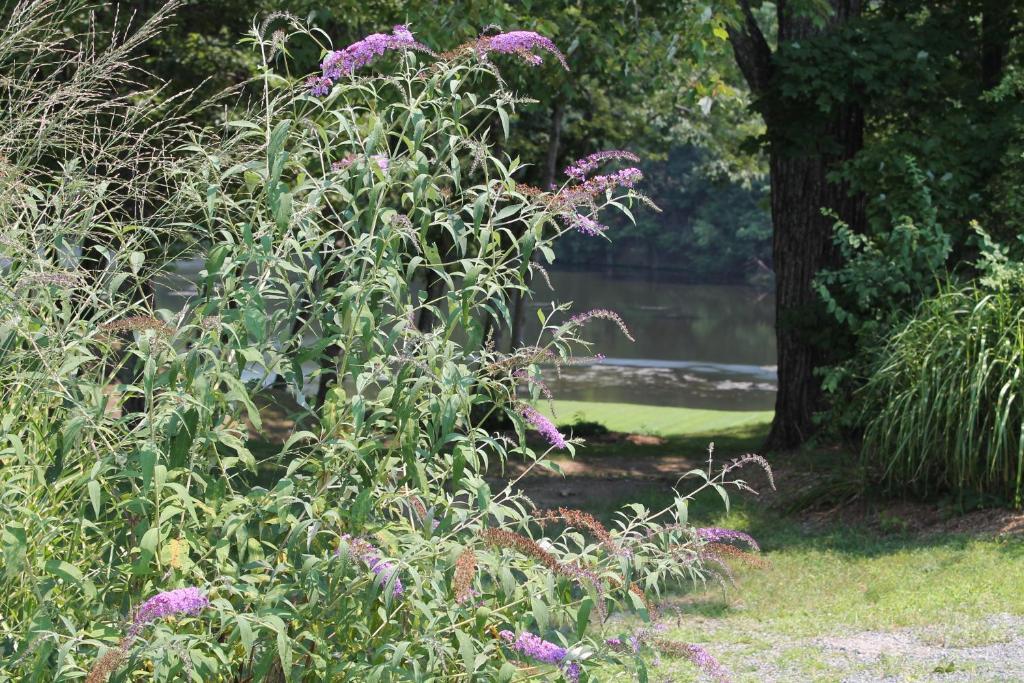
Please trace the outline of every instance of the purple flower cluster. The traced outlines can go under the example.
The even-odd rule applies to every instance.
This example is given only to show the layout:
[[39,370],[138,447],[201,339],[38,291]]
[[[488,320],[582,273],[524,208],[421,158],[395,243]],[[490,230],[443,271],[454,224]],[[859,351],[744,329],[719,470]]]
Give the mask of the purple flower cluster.
[[570,318],[570,323],[577,325],[581,325],[592,319],[602,319],[609,320],[615,323],[630,341],[635,341],[635,340],[622,318],[615,312],[608,309],[593,309],[593,310],[575,315]]
[[592,218],[575,212],[571,217],[565,220],[569,227],[574,228],[579,232],[587,236],[598,236],[607,230],[607,226],[601,224]]
[[568,446],[564,436],[560,433],[552,422],[533,408],[527,405],[520,405],[519,410],[522,417],[535,429],[542,434],[551,445],[562,450]]
[[389,169],[390,159],[386,154],[375,154],[371,158],[378,166],[382,172],[387,173]]
[[634,153],[622,150],[609,150],[594,153],[582,159],[578,160],[566,168],[564,172],[568,177],[581,182],[594,170],[605,161],[617,159],[624,159],[635,162],[639,162],[640,158]]
[[411,49],[432,53],[427,47],[417,42],[406,26],[398,25],[393,28],[393,34],[374,33],[340,51],[330,51],[321,63],[322,77],[312,77],[307,83],[310,87],[310,92],[315,95],[327,94],[331,84],[344,76],[350,75],[356,70],[368,64],[388,50]]
[[725,682],[730,680],[729,674],[715,657],[708,652],[705,648],[699,645],[689,644],[684,649],[683,654],[698,668],[715,681]]
[[159,593],[145,601],[137,610],[130,631],[130,635],[135,635],[144,626],[158,619],[175,614],[196,614],[209,605],[209,600],[200,590],[194,587],[187,587]]
[[761,550],[756,540],[749,535],[743,532],[735,530],[723,528],[712,527],[710,528],[700,528],[696,529],[696,533],[699,538],[708,542],[716,542],[739,541],[745,543],[753,550]]
[[501,630],[498,635],[509,644],[512,649],[530,658],[543,663],[560,666],[566,679],[574,683],[578,681],[581,669],[578,663],[566,660],[568,650],[528,632],[521,633],[518,637],[512,632],[508,630]]
[[617,187],[632,188],[643,179],[643,173],[637,167],[629,167],[607,175],[596,175],[579,185],[579,190],[589,195],[596,195]]
[[334,81],[324,76],[310,75],[306,81],[306,86],[310,94],[316,96],[326,96],[330,91]]
[[542,57],[531,52],[534,48],[538,48],[554,55],[565,69],[569,69],[566,58],[550,39],[531,31],[513,31],[492,36],[480,38],[477,44],[478,49],[484,52],[496,52],[516,55],[531,65],[537,66],[543,63]]
[[[397,573],[397,569],[393,563],[382,558],[378,549],[371,544],[361,539],[353,538],[348,534],[344,534],[340,539],[348,545],[350,553],[361,560],[375,575],[380,576],[385,584]],[[400,579],[395,576],[392,592],[393,597],[398,598],[404,593],[404,587]],[[340,547],[335,554],[340,555]]]

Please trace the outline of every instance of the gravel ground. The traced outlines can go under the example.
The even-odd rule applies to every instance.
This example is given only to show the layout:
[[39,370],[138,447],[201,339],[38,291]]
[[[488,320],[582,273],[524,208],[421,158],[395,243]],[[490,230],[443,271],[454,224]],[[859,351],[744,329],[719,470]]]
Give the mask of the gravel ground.
[[[918,681],[950,683],[973,682],[1024,682],[1024,618],[1008,614],[997,614],[977,622],[964,624],[962,633],[931,627],[895,630],[888,632],[875,631],[853,632],[804,639],[771,638],[771,645],[755,635],[748,643],[714,646],[714,653],[730,668],[736,682],[785,683],[796,681],[833,681],[845,683],[862,683]],[[673,673],[664,665],[663,673]]]

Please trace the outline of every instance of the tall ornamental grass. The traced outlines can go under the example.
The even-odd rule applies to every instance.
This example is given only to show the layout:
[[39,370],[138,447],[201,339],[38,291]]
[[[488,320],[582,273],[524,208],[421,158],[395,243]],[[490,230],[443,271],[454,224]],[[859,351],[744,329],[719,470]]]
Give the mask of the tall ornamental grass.
[[[631,158],[627,153],[596,155],[573,165],[558,188],[524,187],[508,133],[519,98],[504,87],[502,68],[561,68],[561,54],[549,40],[531,32],[501,32],[439,54],[401,27],[325,53],[319,73],[300,79],[274,68],[296,35],[317,39],[288,16],[256,29],[251,39],[264,64],[250,111],[227,122],[224,133],[190,130],[130,83],[131,64],[116,51],[152,36],[151,24],[108,48],[65,33],[67,2],[23,2],[0,40],[8,107],[0,117],[0,258],[0,680],[393,681],[613,680],[646,674],[651,647],[687,658],[707,676],[724,681],[728,673],[699,645],[664,640],[658,598],[671,587],[728,579],[730,561],[755,561],[756,543],[742,532],[692,527],[686,505],[697,490],[744,486],[738,468],[765,462],[753,455],[688,473],[696,485],[662,511],[627,505],[610,528],[579,509],[538,510],[515,486],[490,486],[483,476],[513,457],[543,469],[554,449],[573,453],[580,442],[562,434],[522,397],[544,393],[543,368],[571,362],[588,320],[615,313],[549,311],[537,344],[506,355],[495,350],[489,330],[510,323],[509,304],[535,261],[552,260],[552,242],[573,229],[599,237],[602,210],[628,210],[638,199],[639,170],[597,168]],[[181,310],[155,310],[149,292],[169,271],[170,248],[203,262],[196,291]],[[277,375],[301,407],[283,444],[263,442],[259,402]],[[640,630],[624,632],[616,612],[639,615]],[[513,431],[494,431],[495,416],[511,419]]]
[[880,468],[890,487],[930,494],[949,490],[1001,499],[1020,507],[1024,490],[1024,299],[1018,284],[997,287],[978,286],[948,290],[925,302],[915,317],[888,344],[872,377],[861,391],[865,418],[864,452],[870,463]]

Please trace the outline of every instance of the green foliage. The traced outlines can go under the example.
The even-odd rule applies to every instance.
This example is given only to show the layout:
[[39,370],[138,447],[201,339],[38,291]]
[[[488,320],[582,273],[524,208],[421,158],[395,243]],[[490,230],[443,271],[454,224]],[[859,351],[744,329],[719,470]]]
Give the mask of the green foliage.
[[766,206],[768,189],[764,180],[752,179],[748,185],[734,181],[705,167],[710,156],[694,148],[677,147],[670,150],[666,160],[644,164],[647,191],[657,199],[659,213],[638,216],[636,226],[624,226],[613,234],[613,241],[575,234],[560,242],[556,251],[560,262],[678,270],[693,282],[743,282],[763,275],[771,262],[771,224]]
[[1019,280],[1015,279],[998,288],[979,287],[949,288],[925,302],[915,317],[882,349],[877,367],[859,395],[863,412],[865,459],[879,469],[888,485],[928,493],[947,490],[989,496],[1020,506],[1024,497],[1024,441],[1019,427],[1024,420],[1020,399],[1024,364],[1024,317]]
[[[578,324],[549,315],[540,347],[499,355],[484,338],[489,320],[504,320],[535,254],[550,261],[572,194],[524,191],[514,178],[522,164],[488,137],[517,107],[495,64],[468,50],[435,59],[417,52],[391,52],[353,78],[341,79],[324,99],[311,96],[301,79],[271,69],[271,54],[316,36],[291,19],[284,35],[252,34],[260,60],[252,111],[227,122],[224,136],[177,127],[136,90],[122,102],[110,94],[130,86],[125,52],[153,33],[152,23],[121,46],[93,52],[90,37],[65,38],[61,2],[36,2],[0,38],[11,102],[0,118],[3,167],[0,212],[0,483],[0,680],[106,679],[191,680],[509,680],[517,672],[497,630],[528,631],[570,647],[573,662],[643,672],[644,662],[608,649],[608,611],[649,612],[630,586],[652,599],[672,585],[705,579],[701,539],[685,522],[687,495],[654,512],[639,504],[624,509],[605,543],[574,529],[547,531],[531,517],[531,505],[512,485],[493,491],[483,474],[513,455],[545,468],[547,455],[526,445],[517,385],[544,360],[579,349]],[[203,263],[197,292],[180,311],[153,311],[146,293],[171,270],[156,245],[174,242]],[[275,373],[304,408],[277,452],[256,448],[249,432],[261,433],[260,394]],[[196,613],[124,627],[143,599],[183,585],[199,587],[210,605]],[[699,490],[745,486],[733,473],[750,459],[694,471]],[[627,208],[637,196],[620,189],[586,197],[589,209]],[[514,420],[514,434],[493,434],[485,425],[495,412]],[[432,300],[418,284],[427,274],[446,281],[446,290]],[[328,389],[322,406],[306,399],[305,385],[316,380]],[[473,569],[459,586],[456,561],[470,553]],[[413,321],[427,310],[439,323],[426,334]]]

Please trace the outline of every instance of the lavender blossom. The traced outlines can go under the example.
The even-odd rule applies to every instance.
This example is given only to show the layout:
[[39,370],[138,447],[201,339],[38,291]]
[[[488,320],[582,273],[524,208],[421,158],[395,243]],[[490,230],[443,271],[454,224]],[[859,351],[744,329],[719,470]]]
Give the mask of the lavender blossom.
[[729,677],[728,673],[713,655],[700,645],[691,644],[686,647],[684,653],[692,663],[715,681],[728,681]]
[[209,600],[200,590],[194,587],[188,587],[159,593],[145,601],[136,612],[132,625],[129,631],[130,635],[135,635],[145,625],[161,618],[176,614],[196,614],[209,605]]
[[553,423],[533,408],[523,404],[519,409],[521,415],[534,429],[542,434],[551,445],[562,450],[567,447],[567,443],[564,437],[557,429]]
[[634,153],[623,150],[609,150],[594,153],[575,162],[564,170],[565,173],[568,177],[581,182],[595,169],[602,163],[609,160],[618,159],[624,159],[635,162],[639,162],[640,158]]
[[746,544],[753,550],[761,550],[756,540],[749,535],[743,532],[735,530],[723,528],[712,527],[710,528],[700,528],[696,529],[697,536],[701,539],[713,543],[733,540],[742,542]]
[[375,154],[371,158],[378,166],[382,172],[387,173],[389,169],[390,159],[386,154]]
[[569,322],[577,325],[581,325],[592,319],[604,319],[609,320],[615,323],[630,341],[635,341],[635,340],[622,318],[615,312],[608,309],[594,309],[584,313],[577,314],[571,317]]
[[590,217],[577,213],[565,220],[568,226],[587,236],[598,236],[608,229],[607,226],[601,224]]
[[306,85],[311,95],[318,96],[325,96],[330,92],[333,82],[331,79],[324,76],[318,76],[312,75],[306,79]]
[[332,83],[344,76],[351,75],[355,70],[367,65],[377,57],[389,50],[419,50],[432,53],[427,47],[417,42],[406,26],[398,25],[393,28],[393,34],[374,33],[350,45],[343,50],[329,52],[321,64],[323,77]]
[[534,48],[539,48],[554,55],[565,69],[569,69],[565,56],[561,52],[550,39],[531,31],[513,31],[492,36],[480,38],[477,44],[479,50],[485,52],[496,52],[516,55],[532,66],[537,66],[543,63],[543,58],[531,52]]
[[508,630],[503,630],[499,632],[499,637],[509,643],[512,649],[530,658],[543,663],[560,666],[567,680],[576,683],[580,674],[580,667],[578,663],[566,660],[568,650],[528,632],[521,633],[518,637],[512,632]]
[[[373,545],[361,539],[353,538],[348,534],[344,534],[340,539],[347,544],[352,555],[357,557],[376,575],[380,577],[385,585],[397,572],[397,567],[391,562],[380,557],[380,551]],[[392,592],[393,597],[398,598],[404,593],[404,587],[400,579],[395,576]],[[335,554],[340,555],[340,547]]]
[[589,195],[596,195],[617,187],[632,188],[643,179],[643,174],[641,170],[635,167],[629,167],[607,175],[597,175],[585,181],[578,186],[580,190]]

